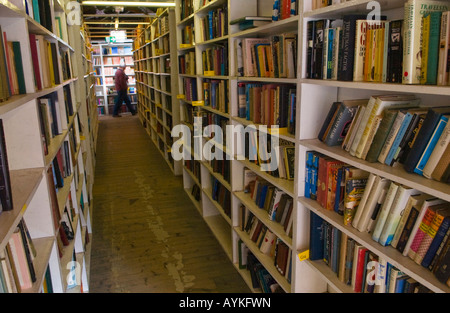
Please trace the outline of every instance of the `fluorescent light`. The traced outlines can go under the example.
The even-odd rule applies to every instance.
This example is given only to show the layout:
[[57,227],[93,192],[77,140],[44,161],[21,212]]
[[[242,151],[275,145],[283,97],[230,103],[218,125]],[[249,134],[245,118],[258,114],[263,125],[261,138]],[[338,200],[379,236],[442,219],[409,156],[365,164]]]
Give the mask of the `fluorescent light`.
[[[115,25],[116,22],[114,21],[85,21],[84,24],[90,24],[94,25],[98,24],[100,25],[104,24],[111,25]],[[119,22],[120,24],[125,25],[131,25],[140,24],[147,25],[151,23],[149,22]]]
[[170,2],[147,2],[125,1],[82,1],[81,5],[90,6],[127,6],[148,7],[174,7],[176,3]]

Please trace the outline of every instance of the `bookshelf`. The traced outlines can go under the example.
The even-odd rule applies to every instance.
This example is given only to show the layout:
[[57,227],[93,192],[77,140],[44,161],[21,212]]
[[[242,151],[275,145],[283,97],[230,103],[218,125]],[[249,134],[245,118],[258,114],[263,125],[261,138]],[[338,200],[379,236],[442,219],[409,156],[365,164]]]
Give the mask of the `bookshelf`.
[[172,128],[179,123],[179,109],[176,94],[178,88],[177,69],[175,44],[176,44],[175,34],[169,30],[174,29],[175,18],[173,9],[159,9],[156,16],[146,28],[138,29],[138,34],[133,46],[137,89],[137,104],[139,117],[148,134],[176,177],[181,174],[181,162],[174,160],[171,153],[171,147],[175,139],[171,135]]
[[[301,41],[302,60],[300,70],[300,97],[298,105],[300,113],[297,117],[299,127],[297,164],[296,175],[298,176],[296,194],[297,192],[298,220],[305,227],[298,230],[299,253],[311,248],[309,243],[310,237],[309,229],[310,221],[310,214],[314,213],[340,232],[365,247],[381,259],[385,260],[392,265],[433,292],[446,293],[450,291],[449,287],[439,281],[431,271],[405,256],[390,245],[384,246],[372,239],[372,233],[362,232],[350,225],[345,225],[342,216],[332,211],[325,209],[316,201],[311,199],[305,195],[306,165],[307,152],[316,151],[326,156],[367,172],[384,178],[392,182],[415,189],[420,193],[424,193],[449,202],[449,184],[428,179],[420,175],[405,171],[402,165],[392,167],[378,162],[371,163],[352,155],[339,146],[328,146],[317,138],[325,117],[324,113],[329,111],[333,102],[354,99],[368,99],[373,95],[394,94],[414,94],[420,99],[423,106],[433,106],[437,103],[448,103],[450,90],[449,86],[425,85],[413,85],[397,83],[343,81],[327,79],[314,79],[308,78],[308,40],[307,29],[309,21],[324,19],[341,19],[347,14],[358,14],[367,15],[370,11],[366,7],[370,1],[349,1],[312,10],[312,1],[304,1],[301,7],[302,43]],[[339,292],[355,292],[352,286],[344,284],[332,270],[321,260],[304,260],[305,264],[316,272],[325,284],[322,291]],[[404,6],[407,1],[389,1],[382,9],[381,14],[386,16],[388,20],[404,19]]]
[[[358,82],[332,79],[313,79],[308,76],[308,40],[307,27],[309,21],[323,19],[340,19],[345,15],[359,13],[366,15],[372,11],[366,8],[370,1],[346,1],[312,10],[312,1],[298,1],[295,8],[299,14],[280,16],[278,20],[243,30],[234,20],[246,16],[272,16],[274,1],[245,1],[229,0],[201,1],[177,0],[176,13],[177,48],[178,54],[180,123],[191,131],[189,151],[193,157],[189,160],[183,160],[183,180],[185,190],[239,272],[255,293],[262,290],[253,287],[249,273],[240,262],[242,243],[249,249],[284,292],[354,292],[352,287],[340,281],[329,265],[321,261],[314,261],[303,255],[310,250],[310,216],[313,212],[342,234],[367,248],[373,253],[434,292],[449,292],[448,287],[438,281],[430,271],[416,264],[391,247],[385,247],[372,240],[370,235],[358,231],[344,224],[340,215],[322,208],[317,202],[305,197],[306,157],[308,151],[315,151],[354,167],[415,189],[448,202],[448,184],[438,182],[407,172],[400,168],[371,163],[352,156],[338,147],[330,147],[317,139],[320,129],[333,102],[354,99],[368,99],[371,95],[394,94],[416,94],[424,104],[429,106],[439,103],[448,103],[449,87],[432,85],[413,85],[362,81]],[[212,123],[221,125],[223,134],[227,125],[248,127],[254,124],[257,128],[267,122],[247,114],[247,91],[257,92],[255,88],[270,84],[286,87],[294,102],[288,103],[295,114],[288,119],[287,129],[280,129],[279,140],[295,153],[293,179],[279,178],[276,174],[264,170],[248,157],[252,154],[235,149],[235,142],[230,146],[226,145],[230,138],[220,142],[220,136],[212,138],[202,133],[201,140],[193,136],[195,118],[202,117],[203,127]],[[288,68],[295,68],[292,73],[280,71],[279,76],[258,72],[251,75],[240,69],[239,43],[253,39],[267,39],[278,35],[294,48],[296,57]],[[286,233],[286,226],[269,218],[246,188],[247,175],[254,176],[293,199],[293,223],[291,233]],[[243,206],[250,213],[287,246],[292,261],[291,276],[282,275],[275,264],[277,260],[264,253],[242,224]],[[222,7],[227,9],[227,29],[219,36],[205,36],[204,17]],[[216,46],[227,47],[227,71],[219,73],[206,68],[208,51]],[[227,98],[225,107],[211,107],[207,86],[213,80],[227,83]],[[381,12],[388,20],[403,19],[405,0],[387,2]],[[223,167],[208,160],[203,153],[213,142],[216,150],[230,157]],[[260,128],[256,134],[264,135],[273,131]],[[293,37],[297,39],[294,44],[288,42]],[[225,190],[221,196],[219,190]]]
[[[25,90],[4,98],[0,105],[0,114],[6,146],[2,150],[2,157],[7,156],[13,207],[11,211],[4,208],[0,215],[1,232],[0,237],[0,249],[2,256],[2,286],[8,286],[6,290],[33,293],[49,291],[60,293],[67,292],[89,292],[89,271],[92,205],[92,188],[95,166],[95,152],[97,112],[92,90],[93,86],[90,45],[79,25],[69,26],[66,21],[66,0],[39,2],[45,5],[44,12],[25,2],[1,0],[0,5],[0,25],[2,29],[2,38],[6,34],[8,41],[18,42],[22,57],[14,63],[23,65],[23,81],[19,85],[25,86]],[[23,268],[23,280],[14,280],[15,271],[11,269],[11,259],[6,255],[21,255],[18,251],[30,251],[24,247],[23,241],[34,248],[32,264]],[[43,44],[54,48],[54,55],[50,52],[37,55],[33,46]],[[54,71],[45,79],[45,58],[54,61]],[[16,230],[25,224],[30,236],[22,237],[22,243],[12,243],[23,233]],[[53,123],[49,124],[44,123],[50,115],[44,115],[45,110],[56,109],[51,116]],[[37,20],[37,13],[45,14],[48,19]],[[25,277],[35,276],[31,281]],[[5,285],[9,277],[11,284]],[[2,64],[2,72],[7,70]],[[73,276],[74,281],[66,280]]]
[[[99,114],[104,115],[112,114],[113,109],[117,93],[115,89],[114,81],[115,73],[121,63],[126,65],[125,73],[129,76],[128,85],[128,92],[132,105],[137,105],[136,86],[136,81],[132,49],[132,42],[116,43],[104,43],[96,43],[93,45],[94,53],[92,57],[95,81],[95,91],[97,99]],[[119,112],[128,112],[125,104],[124,103]]]

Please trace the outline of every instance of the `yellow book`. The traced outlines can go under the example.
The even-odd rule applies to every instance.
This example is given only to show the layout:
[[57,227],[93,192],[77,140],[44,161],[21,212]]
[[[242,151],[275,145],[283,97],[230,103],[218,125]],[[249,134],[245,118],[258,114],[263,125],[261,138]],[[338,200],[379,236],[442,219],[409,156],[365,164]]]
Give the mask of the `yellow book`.
[[53,62],[52,55],[51,46],[50,42],[47,42],[47,54],[49,65],[48,63],[49,68],[50,80],[51,86],[55,86],[55,79],[53,66]]
[[372,60],[373,38],[374,31],[373,26],[372,24],[368,24],[365,39],[365,51],[364,64],[364,68],[363,73],[364,81],[371,81],[371,77],[370,72],[371,74]]
[[421,67],[420,84],[426,84],[427,80],[428,57],[429,53],[429,39],[430,29],[431,15],[428,14],[428,15],[422,18],[422,25],[423,29],[422,36],[422,52]]

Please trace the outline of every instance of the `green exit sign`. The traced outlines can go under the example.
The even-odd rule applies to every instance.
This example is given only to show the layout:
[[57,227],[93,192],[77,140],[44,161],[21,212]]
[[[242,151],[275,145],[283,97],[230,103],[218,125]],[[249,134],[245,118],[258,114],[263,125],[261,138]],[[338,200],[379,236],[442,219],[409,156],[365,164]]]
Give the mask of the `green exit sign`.
[[116,41],[116,37],[115,37],[109,36],[111,37],[105,37],[106,42],[113,43],[117,42]]

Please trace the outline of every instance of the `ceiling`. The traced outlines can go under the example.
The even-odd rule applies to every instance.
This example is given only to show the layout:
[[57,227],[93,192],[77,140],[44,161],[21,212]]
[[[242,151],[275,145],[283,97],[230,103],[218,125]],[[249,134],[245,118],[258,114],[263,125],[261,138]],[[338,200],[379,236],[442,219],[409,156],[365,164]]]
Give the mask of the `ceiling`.
[[[91,42],[100,41],[105,41],[105,37],[109,36],[109,31],[115,29],[115,22],[118,17],[119,19],[119,26],[118,30],[125,30],[127,33],[127,38],[133,39],[135,34],[135,30],[138,25],[137,22],[148,22],[150,17],[154,16],[158,8],[156,7],[132,6],[123,6],[119,7],[115,6],[101,6],[97,5],[93,6],[87,6],[83,5],[82,8],[84,25]],[[160,2],[173,2],[173,0],[154,0]],[[143,2],[141,1],[132,1],[135,2]]]

